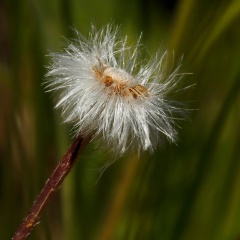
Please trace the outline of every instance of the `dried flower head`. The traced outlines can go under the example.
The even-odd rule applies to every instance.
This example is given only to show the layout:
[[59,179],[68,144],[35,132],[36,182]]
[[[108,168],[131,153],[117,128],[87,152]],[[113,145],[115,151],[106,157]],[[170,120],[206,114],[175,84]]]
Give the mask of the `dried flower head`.
[[55,53],[51,54],[53,62],[49,69],[47,76],[49,79],[47,83],[48,91],[58,91],[56,108],[62,108],[62,113],[66,122],[73,122],[76,130],[76,134],[82,134],[84,136],[91,136],[102,139],[107,146],[122,155],[129,148],[142,151],[147,150],[154,150],[162,139],[164,135],[173,143],[176,139],[177,134],[175,130],[174,117],[174,113],[179,111],[175,104],[167,99],[167,95],[175,88],[182,75],[179,71],[179,65],[176,69],[169,73],[169,66],[167,62],[168,53],[158,54],[148,62],[145,65],[140,55],[140,37],[135,47],[127,45],[127,38],[121,39],[119,36],[119,28],[109,25],[98,31],[93,27],[88,39],[85,38],[77,32],[78,38],[74,43],[70,43],[63,53]]

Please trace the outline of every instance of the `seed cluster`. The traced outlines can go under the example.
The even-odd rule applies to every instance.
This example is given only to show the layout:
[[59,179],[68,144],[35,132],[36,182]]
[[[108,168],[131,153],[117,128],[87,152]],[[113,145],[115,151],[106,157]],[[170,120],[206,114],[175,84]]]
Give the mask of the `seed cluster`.
[[126,72],[126,71],[108,66],[103,66],[105,65],[101,64],[100,67],[94,66],[93,69],[95,76],[100,82],[104,83],[105,87],[109,89],[111,94],[114,94],[119,95],[123,97],[130,97],[136,99],[140,97],[140,98],[149,97],[150,95],[149,91],[143,86],[139,84],[135,84],[131,83],[130,85],[130,81],[133,82],[133,77]]

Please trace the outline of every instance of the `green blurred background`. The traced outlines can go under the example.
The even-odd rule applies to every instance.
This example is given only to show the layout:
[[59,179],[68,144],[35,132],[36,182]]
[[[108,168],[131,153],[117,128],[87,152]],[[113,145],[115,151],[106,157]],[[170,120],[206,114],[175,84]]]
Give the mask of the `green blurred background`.
[[121,25],[123,35],[127,34],[132,42],[143,31],[143,42],[153,54],[158,48],[174,50],[177,59],[184,53],[183,70],[194,74],[184,78],[187,85],[196,84],[196,86],[183,94],[179,99],[187,103],[189,108],[200,109],[190,112],[190,120],[180,123],[178,147],[167,143],[153,155],[144,154],[139,161],[135,156],[126,156],[108,168],[96,185],[99,174],[98,170],[111,155],[100,150],[93,144],[88,148],[44,213],[40,223],[33,232],[29,239],[54,240],[96,239],[101,240],[143,239],[156,240],[240,240],[240,90],[240,0],[181,0],[177,1],[137,0],[100,0],[60,0],[1,0],[0,5],[0,191],[0,239],[10,239],[33,202],[54,167],[63,155],[71,140],[71,126],[61,124],[60,112],[54,110],[54,101],[50,94],[45,93],[42,84],[49,60],[46,55],[50,52],[60,51],[66,43],[63,37],[73,38],[72,26],[84,34],[88,33],[91,23],[100,28],[110,22]]

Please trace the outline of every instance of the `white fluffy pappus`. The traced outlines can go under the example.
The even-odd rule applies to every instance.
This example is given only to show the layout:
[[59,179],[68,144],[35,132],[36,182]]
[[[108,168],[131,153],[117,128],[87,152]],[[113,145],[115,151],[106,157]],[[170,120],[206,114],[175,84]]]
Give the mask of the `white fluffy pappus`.
[[61,108],[64,121],[74,123],[75,133],[103,140],[104,146],[111,149],[118,154],[122,155],[126,150],[130,149],[138,151],[143,151],[147,150],[154,151],[165,135],[169,141],[175,142],[177,135],[174,122],[176,113],[181,112],[181,109],[168,99],[168,94],[172,92],[177,87],[179,82],[183,75],[180,71],[180,65],[169,72],[168,55],[167,51],[162,54],[158,53],[147,62],[141,57],[140,36],[136,46],[127,46],[127,37],[123,38],[119,37],[119,28],[109,25],[97,31],[93,26],[88,38],[83,37],[80,33],[76,32],[78,37],[74,42],[68,42],[68,45],[62,53],[54,53],[50,54],[52,61],[47,74],[47,90],[58,94],[56,96],[57,99],[56,108]]

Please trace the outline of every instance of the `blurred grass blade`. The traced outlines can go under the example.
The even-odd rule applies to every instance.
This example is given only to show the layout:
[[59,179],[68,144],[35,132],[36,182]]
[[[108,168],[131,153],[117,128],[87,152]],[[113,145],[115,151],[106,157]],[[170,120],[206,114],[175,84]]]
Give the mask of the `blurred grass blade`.
[[229,6],[218,21],[212,28],[212,31],[211,31],[203,44],[204,44],[201,50],[197,56],[198,56],[198,61],[200,61],[204,56],[208,50],[212,45],[218,39],[220,35],[224,33],[224,32],[239,16],[240,18],[240,1],[238,0],[234,0]]
[[179,47],[183,38],[184,32],[186,30],[186,26],[189,20],[190,18],[191,20],[191,14],[194,12],[195,2],[194,0],[183,0],[179,2],[178,9],[175,17],[174,24],[172,29],[172,33],[170,37],[169,44],[170,49],[172,49],[177,50]]

